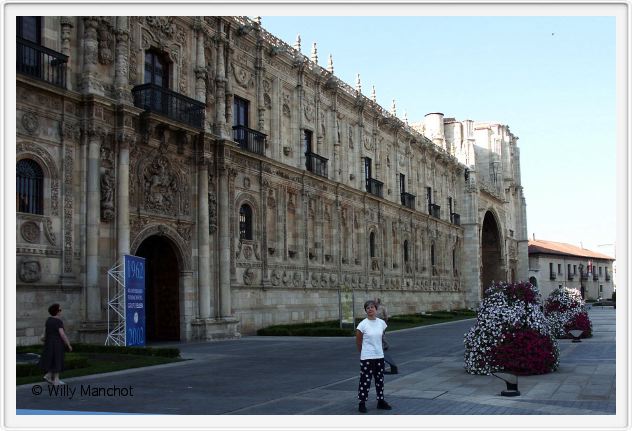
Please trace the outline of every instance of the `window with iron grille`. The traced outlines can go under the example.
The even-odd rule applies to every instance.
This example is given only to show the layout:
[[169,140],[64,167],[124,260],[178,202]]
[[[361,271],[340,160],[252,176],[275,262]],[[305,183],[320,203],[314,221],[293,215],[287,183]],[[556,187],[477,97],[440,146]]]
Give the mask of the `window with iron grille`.
[[248,204],[244,204],[240,207],[239,218],[240,239],[249,240],[253,240],[252,231],[252,209]]
[[37,214],[43,214],[43,172],[38,163],[30,159],[21,159],[16,166],[16,190],[17,212]]

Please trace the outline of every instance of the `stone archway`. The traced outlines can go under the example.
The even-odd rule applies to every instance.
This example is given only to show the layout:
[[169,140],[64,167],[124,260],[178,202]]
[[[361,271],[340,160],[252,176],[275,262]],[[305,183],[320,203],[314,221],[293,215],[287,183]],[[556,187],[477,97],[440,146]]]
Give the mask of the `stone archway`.
[[492,281],[498,282],[505,281],[505,275],[502,266],[502,255],[501,236],[499,227],[493,214],[488,210],[485,215],[482,228],[481,243],[482,268],[481,275],[482,291],[481,296],[487,288],[491,285]]
[[148,342],[155,341],[177,341],[181,340],[180,329],[180,312],[181,308],[180,299],[180,270],[176,247],[168,237],[154,235],[143,240],[135,254],[146,259],[146,338]]

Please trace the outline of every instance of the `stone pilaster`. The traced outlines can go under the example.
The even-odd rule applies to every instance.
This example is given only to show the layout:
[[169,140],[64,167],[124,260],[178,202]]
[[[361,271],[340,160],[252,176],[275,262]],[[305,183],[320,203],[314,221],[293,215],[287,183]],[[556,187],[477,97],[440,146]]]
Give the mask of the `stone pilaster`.
[[100,216],[100,171],[99,167],[100,163],[100,149],[105,133],[103,130],[93,127],[88,132],[87,177],[86,226],[86,287],[87,317],[88,321],[97,321],[101,319],[101,297],[98,282],[98,251]]
[[196,60],[195,75],[196,79],[195,88],[195,99],[204,103],[206,102],[206,86],[207,76],[205,54],[205,35],[200,17],[195,19],[194,29],[196,33]]
[[219,212],[218,217],[219,239],[218,243],[219,249],[219,287],[220,309],[220,317],[224,318],[232,316],[231,297],[230,272],[231,264],[231,255],[230,218],[229,191],[229,176],[237,172],[232,172],[229,168],[225,167],[219,168],[218,191]]
[[226,91],[227,81],[226,76],[225,53],[227,41],[225,33],[225,23],[221,18],[219,21],[219,30],[215,41],[216,43],[217,54],[216,77],[216,128],[215,133],[223,139],[228,139],[229,137],[226,130]]
[[73,27],[72,21],[72,17],[62,16],[60,20],[61,26],[61,53],[69,57],[68,62],[66,65],[66,85],[68,90],[73,90],[73,81],[69,78],[71,78],[73,73],[71,49],[71,31]]
[[131,94],[128,81],[129,61],[129,38],[128,17],[120,16],[116,18],[115,39],[116,37],[115,60],[115,76],[114,80],[115,96],[119,103],[132,103]]
[[199,156],[198,165],[198,221],[197,225],[198,239],[198,284],[199,306],[199,317],[203,319],[211,318],[211,291],[210,268],[209,237],[209,210],[208,187],[208,165],[209,161],[203,150]]
[[122,259],[125,254],[129,254],[130,250],[130,235],[129,212],[129,160],[130,146],[134,139],[134,135],[129,133],[121,133],[117,136],[118,144],[117,203],[117,209],[116,230],[118,259]]

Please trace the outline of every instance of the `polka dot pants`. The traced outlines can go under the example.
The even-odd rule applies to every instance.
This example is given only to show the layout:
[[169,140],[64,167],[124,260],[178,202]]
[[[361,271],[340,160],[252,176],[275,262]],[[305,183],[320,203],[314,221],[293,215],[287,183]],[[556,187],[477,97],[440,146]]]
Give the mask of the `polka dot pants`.
[[383,357],[379,359],[375,359],[361,360],[360,378],[358,390],[358,399],[363,402],[367,402],[372,376],[375,380],[375,384],[377,397],[377,400],[384,400],[384,396],[383,392],[384,386],[384,372],[385,366]]

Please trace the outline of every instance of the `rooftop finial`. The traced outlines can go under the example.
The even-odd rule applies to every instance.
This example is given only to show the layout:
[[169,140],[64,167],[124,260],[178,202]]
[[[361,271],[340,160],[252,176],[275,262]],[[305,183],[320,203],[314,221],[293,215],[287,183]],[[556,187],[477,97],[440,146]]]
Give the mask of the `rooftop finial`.
[[254,20],[257,23],[255,24],[261,25],[261,16],[256,16]]
[[298,51],[300,52],[301,50],[301,39],[300,34],[297,34],[296,42],[295,43],[294,48]]
[[317,46],[316,42],[313,42],[311,54],[311,61],[317,64],[318,64]]
[[357,76],[356,87],[356,91],[359,93],[361,93],[362,88],[361,87],[361,82],[360,75],[358,72]]
[[329,54],[329,57],[327,69],[329,72],[333,74],[334,72],[333,59],[332,54]]
[[404,113],[404,121],[407,126],[408,124],[408,118],[406,110]]
[[376,102],[376,93],[374,85],[372,86],[371,99],[374,102]]
[[393,99],[392,104],[391,111],[394,116],[397,116],[396,108],[396,104],[395,99]]

